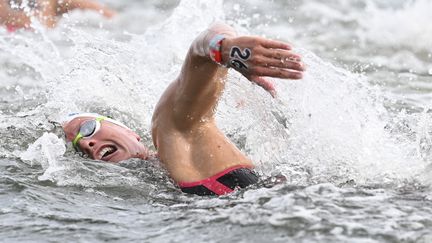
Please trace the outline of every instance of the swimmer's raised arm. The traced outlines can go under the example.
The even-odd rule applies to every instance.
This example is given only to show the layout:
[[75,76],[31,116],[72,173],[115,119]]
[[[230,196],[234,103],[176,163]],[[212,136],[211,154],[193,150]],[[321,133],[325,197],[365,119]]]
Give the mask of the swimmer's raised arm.
[[[184,191],[203,189],[202,186],[219,195],[229,191],[220,191],[218,182],[214,182],[215,178],[241,167],[250,172],[253,164],[217,127],[214,116],[217,103],[224,89],[227,71],[226,66],[233,68],[251,81],[261,86],[274,96],[275,88],[271,82],[262,76],[297,79],[302,77],[303,66],[298,55],[291,52],[291,47],[285,43],[252,36],[237,36],[232,28],[223,24],[215,24],[199,35],[193,42],[190,47],[179,76],[165,91],[159,101],[153,114],[152,123],[152,134],[153,142],[158,151],[158,156],[170,175]],[[247,179],[243,187],[252,184],[257,180],[256,176],[251,176],[256,179]],[[241,181],[243,176],[235,176],[237,181]]]
[[173,94],[165,94],[173,97],[175,109],[174,116],[175,123],[180,125],[187,129],[198,122],[204,117],[208,118],[212,117],[212,109],[216,104],[217,100],[224,88],[227,69],[223,67],[210,58],[210,42],[219,35],[228,38],[237,36],[235,32],[230,26],[222,24],[216,24],[200,34],[193,42],[190,47],[178,79],[170,86],[175,90]]
[[184,126],[180,129],[188,129],[203,120],[213,119],[213,115],[217,102],[223,91],[227,72],[226,66],[234,68],[249,80],[259,85],[269,92],[274,96],[276,92],[273,83],[263,77],[272,77],[286,79],[298,79],[302,78],[303,65],[299,55],[293,53],[289,44],[254,36],[237,36],[232,28],[224,24],[215,24],[202,33],[195,39],[190,48],[178,79],[174,82],[163,96],[173,96],[174,116],[175,123]]

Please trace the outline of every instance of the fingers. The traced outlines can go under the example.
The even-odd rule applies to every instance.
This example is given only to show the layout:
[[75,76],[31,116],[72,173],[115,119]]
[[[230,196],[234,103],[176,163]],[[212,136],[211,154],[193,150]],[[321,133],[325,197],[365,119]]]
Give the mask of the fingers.
[[258,76],[252,76],[249,80],[255,83],[260,86],[271,94],[274,99],[276,96],[276,92],[275,88],[274,83],[268,80]]
[[280,59],[270,58],[263,56],[253,57],[253,63],[258,66],[268,67],[272,67],[296,70],[301,72],[305,70],[304,64],[301,62],[295,61],[285,58]]
[[289,44],[279,41],[272,40],[266,39],[262,39],[261,41],[261,45],[266,48],[280,49],[287,50],[291,50],[292,48]]
[[293,70],[289,70],[281,68],[275,68],[258,66],[254,67],[253,74],[257,76],[262,76],[279,78],[284,79],[301,79],[303,76],[302,72],[297,71]]
[[99,11],[107,18],[113,18],[117,13],[115,11],[105,7],[101,10]]
[[300,62],[301,61],[301,57],[297,54],[291,52],[291,51],[276,49],[264,49],[263,52],[263,56],[280,60],[288,60]]

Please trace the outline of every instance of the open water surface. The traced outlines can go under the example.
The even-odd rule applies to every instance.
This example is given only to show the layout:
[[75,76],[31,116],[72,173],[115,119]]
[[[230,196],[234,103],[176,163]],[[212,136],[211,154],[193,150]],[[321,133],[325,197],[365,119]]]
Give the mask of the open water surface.
[[[106,1],[119,13],[113,20],[105,20],[95,13],[77,11],[65,16],[56,29],[46,30],[35,24],[34,31],[0,32],[0,242],[338,242],[432,242],[432,114],[432,24],[432,2],[427,0],[397,1],[351,1],[335,0],[249,1],[245,2],[192,0],[182,1]],[[227,88],[218,108],[217,117],[220,128],[254,161],[263,179],[282,174],[289,180],[273,187],[257,186],[220,198],[186,195],[179,191],[156,161],[128,160],[115,165],[80,158],[65,143],[57,123],[66,114],[77,111],[97,112],[112,116],[138,131],[147,146],[151,146],[150,127],[151,114],[160,95],[178,73],[189,45],[196,35],[214,21],[224,21],[234,26],[239,33],[265,36],[291,42],[303,57],[308,69],[304,80],[276,80],[279,97],[275,99],[234,72],[230,72]]]

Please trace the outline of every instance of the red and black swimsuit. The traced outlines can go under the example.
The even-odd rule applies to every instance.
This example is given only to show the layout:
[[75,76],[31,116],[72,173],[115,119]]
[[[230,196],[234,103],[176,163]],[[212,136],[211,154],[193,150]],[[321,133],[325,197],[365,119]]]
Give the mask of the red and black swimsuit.
[[253,168],[243,165],[239,165],[237,166],[231,167],[213,176],[199,181],[193,182],[179,182],[178,184],[183,192],[188,193],[195,194],[203,196],[208,195],[222,195],[233,192],[237,188],[244,188],[258,181],[258,175],[251,169]]

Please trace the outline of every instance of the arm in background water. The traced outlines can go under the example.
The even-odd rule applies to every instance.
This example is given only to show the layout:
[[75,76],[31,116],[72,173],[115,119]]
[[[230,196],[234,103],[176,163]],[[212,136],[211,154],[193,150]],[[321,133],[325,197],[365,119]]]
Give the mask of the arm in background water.
[[7,0],[0,0],[0,24],[3,24],[7,26],[8,30],[13,31],[17,29],[24,28],[30,28],[31,20],[31,16],[38,17],[41,22],[45,25],[49,27],[54,27],[57,21],[55,20],[57,4],[57,0],[41,0],[37,1],[38,8],[33,10],[27,9],[27,11],[24,11],[21,6],[15,9],[12,9]]
[[111,9],[106,6],[95,1],[85,0],[63,0],[60,5],[59,3],[59,8],[57,14],[58,15],[60,15],[68,12],[75,9],[88,10],[92,10],[98,12],[108,18],[114,17],[113,16],[117,13]]
[[36,17],[46,26],[50,28],[55,27],[61,15],[75,9],[90,10],[96,11],[108,18],[110,18],[115,15],[115,12],[103,5],[91,0],[37,0],[37,8],[32,12],[27,14],[21,9],[14,10],[10,8],[7,0],[0,0],[0,24],[4,24],[11,30],[22,28],[30,28],[31,20],[30,18],[32,15]]
[[38,0],[39,10],[38,16],[41,22],[46,26],[51,28],[56,26],[58,19],[61,15],[76,9],[87,10],[91,10],[96,11],[108,18],[112,18],[116,13],[112,10],[97,2],[89,0]]
[[0,0],[0,25],[6,25],[8,29],[13,30],[13,29],[22,28],[28,28],[30,25],[30,19],[23,11],[10,9],[11,8],[7,0]]

